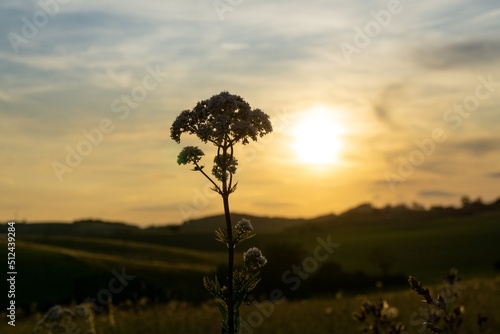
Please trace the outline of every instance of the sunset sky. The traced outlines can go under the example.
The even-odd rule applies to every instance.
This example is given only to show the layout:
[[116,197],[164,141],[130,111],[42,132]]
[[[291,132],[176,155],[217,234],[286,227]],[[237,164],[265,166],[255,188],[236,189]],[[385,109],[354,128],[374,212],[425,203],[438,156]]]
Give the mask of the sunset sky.
[[224,90],[241,96],[254,108],[260,108],[271,116],[275,131],[258,143],[237,147],[236,154],[241,167],[236,176],[240,186],[231,198],[231,210],[259,215],[305,217],[340,212],[366,201],[379,206],[389,203],[458,204],[464,194],[490,201],[500,196],[500,10],[497,0],[395,1],[266,1],[260,0],[138,1],[56,0],[26,1],[7,0],[0,2],[0,141],[0,220],[65,221],[89,217],[147,225],[171,223],[222,212],[222,201],[207,189],[209,185],[202,175],[176,163],[176,156],[184,145],[198,145],[207,152],[206,165],[213,160],[213,148],[185,136],[180,146],[169,138],[169,129],[177,114]]

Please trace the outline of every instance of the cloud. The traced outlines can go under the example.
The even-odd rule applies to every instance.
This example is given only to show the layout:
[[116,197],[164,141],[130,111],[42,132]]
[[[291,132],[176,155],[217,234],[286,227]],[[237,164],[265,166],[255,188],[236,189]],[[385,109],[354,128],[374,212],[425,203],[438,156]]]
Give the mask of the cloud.
[[382,122],[387,124],[392,125],[392,121],[390,118],[388,109],[386,105],[380,104],[375,104],[373,109],[377,118],[378,119]]
[[500,138],[480,138],[476,139],[457,142],[451,145],[451,149],[454,151],[464,151],[471,154],[476,155],[484,155],[493,152],[498,152],[500,149]]
[[480,66],[490,66],[499,63],[500,47],[500,40],[496,39],[472,39],[463,41],[443,43],[443,40],[438,43],[430,44],[426,43],[425,46],[420,47],[414,51],[413,56],[414,60],[420,65],[425,68],[433,70],[438,69],[438,70],[475,67]]
[[11,94],[9,94],[4,91],[0,90],[0,102],[10,102],[12,99],[10,95]]
[[453,197],[457,196],[457,194],[446,191],[434,190],[427,190],[425,191],[421,191],[417,194],[421,197]]
[[160,205],[156,205],[144,206],[134,207],[129,210],[133,211],[158,211],[163,212],[163,211],[167,212],[179,210],[181,204],[177,203],[175,204]]
[[397,185],[404,184],[408,185],[409,184],[413,184],[416,182],[409,179],[405,179],[404,181],[393,180],[392,179],[390,184],[386,179],[385,179],[381,179],[379,180],[373,181],[373,184],[377,186],[382,186],[387,187],[391,185],[389,184]]
[[280,207],[280,208],[293,206],[297,204],[289,202],[270,201],[265,201],[267,202],[260,201],[262,202],[254,202],[253,204],[260,207],[264,207],[269,208],[269,207],[273,208]]
[[393,112],[395,101],[399,99],[401,96],[402,91],[404,87],[403,84],[393,84],[385,87],[381,93],[379,97],[379,101],[373,104],[373,110],[377,119],[391,128],[395,129],[399,127],[396,123],[393,118]]

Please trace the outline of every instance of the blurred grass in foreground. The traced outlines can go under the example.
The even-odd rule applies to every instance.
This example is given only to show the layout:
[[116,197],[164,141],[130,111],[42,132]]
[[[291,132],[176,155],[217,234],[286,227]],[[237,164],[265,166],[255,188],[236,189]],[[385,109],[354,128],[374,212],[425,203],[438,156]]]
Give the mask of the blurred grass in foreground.
[[[405,323],[407,333],[421,333],[418,321],[424,317],[419,313],[427,306],[409,288],[405,291],[325,299],[315,299],[277,304],[269,317],[263,316],[261,325],[253,329],[253,333],[266,334],[338,333],[343,334],[358,333],[358,323],[352,319],[352,313],[358,309],[364,300],[376,301],[382,298],[399,310],[398,320]],[[108,313],[104,312],[96,316],[96,324],[97,334],[176,333],[197,334],[218,333],[220,329],[218,310],[214,304],[206,303],[196,307],[186,303],[174,302],[164,305],[149,305],[145,302],[114,307],[113,315],[116,323],[115,327],[111,326]],[[457,302],[465,306],[465,321],[460,334],[479,333],[476,324],[478,313],[485,314],[488,318],[483,334],[500,332],[500,314],[497,310],[500,303],[500,275],[495,278],[466,280],[460,283],[465,287]],[[0,325],[0,333],[30,333],[42,314],[38,314],[27,319],[19,318],[15,328],[7,325],[5,320]],[[242,307],[242,316],[245,321],[250,313],[254,314],[253,322],[257,323],[260,317],[255,315],[257,308],[252,304]],[[433,286],[432,289],[437,289],[441,286]],[[247,329],[245,333],[252,333]]]

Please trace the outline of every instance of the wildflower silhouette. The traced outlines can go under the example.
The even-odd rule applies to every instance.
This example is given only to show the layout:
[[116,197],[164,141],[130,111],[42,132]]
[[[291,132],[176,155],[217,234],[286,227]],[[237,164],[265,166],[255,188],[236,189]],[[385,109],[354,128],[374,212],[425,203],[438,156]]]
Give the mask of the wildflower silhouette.
[[248,144],[250,140],[256,141],[272,131],[272,126],[268,115],[259,109],[251,109],[250,105],[241,97],[225,91],[208,99],[197,103],[193,110],[183,110],[173,123],[170,130],[172,139],[179,143],[183,133],[195,135],[204,143],[210,143],[216,146],[217,150],[211,171],[212,177],[205,172],[205,165],[200,163],[204,153],[199,147],[187,146],[179,153],[177,161],[179,165],[189,164],[194,166],[192,170],[200,173],[212,183],[212,190],[216,192],[222,197],[225,217],[226,229],[221,228],[215,231],[216,239],[226,245],[228,249],[228,262],[227,285],[221,286],[216,276],[213,281],[205,276],[204,285],[215,298],[222,316],[222,333],[238,333],[240,326],[239,308],[249,292],[259,283],[258,271],[267,261],[258,248],[252,248],[244,254],[244,266],[242,270],[234,270],[234,250],[237,244],[254,236],[252,224],[247,220],[242,220],[233,227],[231,220],[229,204],[229,197],[236,189],[237,185],[234,181],[233,177],[237,170],[238,162],[234,155],[234,147],[237,143]]
[[[43,333],[75,333],[94,334],[96,333],[95,320],[95,316],[90,303],[86,302],[85,303],[78,305],[73,308],[67,308],[56,305],[49,309],[45,315],[38,322],[33,330],[34,334]],[[84,333],[81,329],[87,327],[89,328]]]
[[[428,315],[427,319],[424,323],[425,328],[434,333],[458,333],[463,322],[463,317],[465,309],[463,305],[460,305],[452,308],[450,304],[461,294],[458,288],[457,284],[461,279],[458,275],[458,270],[453,267],[445,277],[446,286],[436,298],[433,298],[428,288],[425,288],[419,280],[414,277],[410,276],[408,281],[413,291],[425,299],[421,300],[430,305],[431,311]],[[484,316],[478,315],[485,319],[482,321],[478,321],[478,325],[480,328],[486,319]]]
[[363,325],[359,330],[365,333],[386,334],[402,334],[405,328],[403,324],[394,320],[398,316],[399,312],[398,309],[389,305],[386,300],[381,300],[377,303],[373,303],[369,301],[365,301],[362,305],[360,311],[353,313],[353,318]]

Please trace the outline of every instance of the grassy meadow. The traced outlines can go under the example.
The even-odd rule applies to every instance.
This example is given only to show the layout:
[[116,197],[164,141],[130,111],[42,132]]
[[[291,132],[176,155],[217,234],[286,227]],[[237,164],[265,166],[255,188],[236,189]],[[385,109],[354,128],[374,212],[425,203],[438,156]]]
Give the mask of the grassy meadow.
[[[254,312],[250,322],[261,324],[251,329],[256,333],[357,333],[360,325],[352,319],[352,313],[359,309],[363,300],[378,301],[381,297],[399,310],[398,320],[405,324],[408,333],[420,333],[417,319],[422,322],[420,297],[410,290],[406,281],[408,275],[415,276],[426,285],[437,286],[451,267],[458,268],[466,287],[459,301],[467,307],[463,333],[478,333],[474,326],[478,312],[488,315],[488,334],[500,331],[500,318],[495,310],[500,300],[498,262],[500,258],[500,211],[489,211],[471,215],[418,219],[366,219],[366,215],[349,217],[331,221],[319,219],[276,231],[260,232],[250,243],[262,249],[269,262],[262,272],[262,281],[252,298],[265,303],[273,289],[280,289],[287,301],[273,306],[272,312],[261,322],[252,301],[242,308],[243,320]],[[203,231],[148,233],[98,236],[91,234],[24,233],[20,227],[17,236],[16,253],[18,272],[16,287],[16,301],[19,308],[15,332],[4,321],[0,326],[0,332],[30,333],[37,321],[54,304],[75,305],[97,296],[101,290],[107,288],[114,269],[119,272],[123,268],[134,277],[121,292],[113,295],[112,319],[107,308],[95,315],[97,333],[219,333],[219,314],[202,285],[202,276],[214,276],[225,263],[225,253],[211,233]],[[320,244],[318,238],[338,243],[339,247],[325,260],[317,261],[318,266],[295,286],[290,281],[284,282],[282,275],[296,265],[304,265],[303,259],[311,258]],[[241,247],[237,252],[236,263],[241,263],[241,252],[247,248]],[[6,250],[1,248],[2,256],[6,256]]]
[[[365,300],[375,301],[382,299],[398,309],[396,320],[405,324],[406,333],[421,333],[423,314],[427,307],[412,291],[400,291],[343,297],[299,300],[301,301],[286,301],[267,308],[269,316],[254,313],[258,309],[254,304],[242,306],[242,317],[247,323],[259,326],[245,328],[244,333],[300,334],[307,333],[338,333],[342,334],[359,333],[359,324],[352,317],[353,311],[357,311]],[[135,304],[114,308],[111,314],[107,311],[96,315],[95,324],[97,333],[108,334],[120,333],[124,334],[147,333],[218,333],[220,316],[215,305],[209,302],[196,306],[181,302],[172,302],[162,305]],[[476,334],[496,334],[500,328],[500,318],[495,310],[500,296],[500,275],[495,278],[467,280],[461,283],[464,287],[463,294],[456,302],[465,306],[464,324],[461,333]],[[0,325],[1,333],[31,333],[42,314],[35,314],[27,319],[20,321],[14,331],[5,324]],[[479,332],[476,318],[479,313],[488,315],[487,329]],[[82,321],[77,323],[83,334],[89,325]]]

